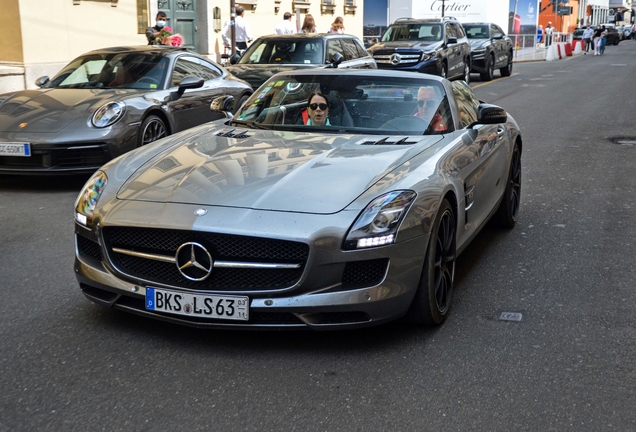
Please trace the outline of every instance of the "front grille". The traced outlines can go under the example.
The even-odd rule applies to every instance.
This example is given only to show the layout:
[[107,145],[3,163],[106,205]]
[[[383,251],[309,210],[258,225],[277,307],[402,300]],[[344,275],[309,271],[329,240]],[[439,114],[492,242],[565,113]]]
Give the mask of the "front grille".
[[[191,231],[119,227],[105,227],[103,231],[104,238],[111,261],[116,268],[123,273],[146,281],[200,290],[238,291],[275,290],[290,287],[300,279],[309,253],[309,246],[303,243],[281,240]],[[301,264],[297,269],[259,269],[214,268],[210,276],[201,281],[193,281],[185,278],[180,272],[175,263],[161,261],[114,252],[113,247],[138,252],[174,257],[178,248],[186,242],[199,243],[206,248],[215,261],[244,262],[252,263]]]
[[78,252],[81,257],[93,259],[99,261],[103,260],[102,253],[100,245],[96,242],[95,242],[80,235],[76,235]]
[[62,147],[56,148],[40,148],[32,147],[32,155],[29,157],[22,157],[4,156],[0,157],[0,167],[49,168],[70,168],[97,167],[106,163],[110,158],[105,145],[99,145],[99,147],[78,149]]
[[377,64],[384,64],[398,66],[396,65],[414,64],[420,61],[421,54],[419,53],[408,54],[396,53],[389,54],[378,54],[373,56]]
[[372,286],[381,283],[386,273],[389,261],[388,259],[380,259],[350,262],[346,263],[342,281],[343,286]]

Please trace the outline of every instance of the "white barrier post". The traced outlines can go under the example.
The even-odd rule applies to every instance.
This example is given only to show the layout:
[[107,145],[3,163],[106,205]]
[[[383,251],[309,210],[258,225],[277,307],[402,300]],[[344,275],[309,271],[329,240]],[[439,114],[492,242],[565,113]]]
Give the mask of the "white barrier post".
[[556,51],[556,46],[553,44],[551,44],[548,48],[547,56],[546,57],[546,61],[551,61],[558,60],[558,57]]

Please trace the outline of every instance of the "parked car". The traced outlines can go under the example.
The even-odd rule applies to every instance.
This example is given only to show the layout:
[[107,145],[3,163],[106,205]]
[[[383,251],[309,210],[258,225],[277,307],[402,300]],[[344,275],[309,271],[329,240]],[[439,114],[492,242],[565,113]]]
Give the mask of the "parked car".
[[201,56],[182,48],[158,46],[139,46],[106,48],[89,52],[73,60],[52,79],[43,76],[35,81],[39,89],[19,91],[0,95],[0,173],[23,174],[91,173],[112,158],[168,135],[219,118],[219,114],[209,111],[209,103],[218,96],[229,94],[235,96],[236,108],[252,94],[252,88],[245,82],[235,78],[218,65]]
[[236,76],[249,82],[255,90],[275,73],[299,69],[316,68],[334,65],[334,55],[338,54],[342,56],[342,62],[336,65],[340,68],[360,68],[373,69],[377,68],[375,61],[366,50],[361,40],[357,36],[342,34],[288,34],[286,35],[267,35],[256,40],[233,66],[228,66],[227,70]]
[[389,26],[383,35],[380,42],[368,48],[376,61],[380,69],[408,71],[431,74],[451,79],[462,79],[470,83],[471,59],[470,46],[462,25],[456,20],[450,17],[439,19],[399,19]]
[[492,81],[495,69],[499,69],[501,76],[506,77],[510,76],[512,72],[513,62],[513,50],[514,46],[512,41],[497,24],[487,23],[466,23],[462,24],[468,39],[471,46],[471,71],[479,73],[482,81]]
[[[478,101],[468,83],[402,71],[313,69],[274,74],[243,106],[233,119],[210,122],[128,153],[104,166],[89,179],[75,202],[75,273],[82,292],[91,300],[102,305],[176,323],[202,327],[261,329],[342,329],[374,325],[403,317],[420,324],[441,324],[450,312],[457,256],[493,215],[500,226],[510,228],[516,224],[520,200],[522,139],[518,125],[504,109]],[[231,95],[213,101],[214,109],[228,111],[234,106]],[[321,119],[312,126],[304,118],[308,110],[311,119]]]
[[618,31],[615,24],[609,23],[604,23],[599,26],[605,26],[607,32],[606,41],[606,45],[618,45],[623,38],[621,36],[621,32]]

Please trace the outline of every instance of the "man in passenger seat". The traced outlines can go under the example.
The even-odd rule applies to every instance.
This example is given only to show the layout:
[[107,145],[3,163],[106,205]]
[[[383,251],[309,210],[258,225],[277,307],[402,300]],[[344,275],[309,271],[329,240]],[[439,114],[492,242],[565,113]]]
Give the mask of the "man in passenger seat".
[[438,132],[445,132],[448,128],[443,118],[440,114],[438,110],[440,103],[439,99],[435,90],[433,87],[420,87],[418,91],[418,99],[417,97],[418,111],[413,115],[427,121],[432,124],[432,130]]

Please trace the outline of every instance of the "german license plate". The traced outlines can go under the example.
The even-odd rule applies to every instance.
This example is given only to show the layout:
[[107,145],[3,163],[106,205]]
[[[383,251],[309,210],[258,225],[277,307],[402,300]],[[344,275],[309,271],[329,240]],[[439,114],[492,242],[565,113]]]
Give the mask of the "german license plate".
[[146,290],[146,309],[156,311],[179,315],[221,319],[248,321],[249,317],[249,298],[244,296],[234,296],[208,295],[180,292],[147,287]]
[[31,157],[31,152],[30,145],[31,144],[27,143],[0,142],[0,156],[10,156]]

